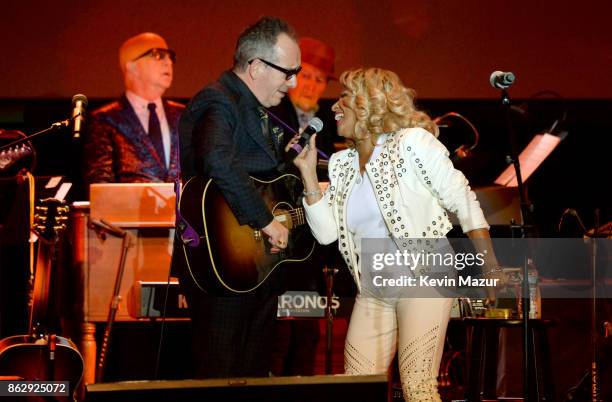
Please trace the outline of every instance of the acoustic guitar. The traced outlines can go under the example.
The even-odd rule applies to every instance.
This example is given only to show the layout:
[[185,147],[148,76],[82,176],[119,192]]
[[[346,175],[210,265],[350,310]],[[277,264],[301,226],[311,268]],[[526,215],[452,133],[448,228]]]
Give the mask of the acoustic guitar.
[[238,294],[250,292],[256,289],[280,266],[289,266],[293,263],[304,261],[312,255],[315,247],[315,242],[306,223],[304,212],[301,206],[303,187],[301,180],[296,175],[286,174],[269,181],[251,178],[257,190],[276,219],[289,229],[288,247],[279,253],[270,253],[271,245],[263,232],[246,225],[240,225],[219,189],[212,180],[196,176],[185,183],[179,201],[179,210],[182,221],[177,225],[183,241],[183,252],[187,269],[196,286],[201,290],[215,294]]
[[[36,162],[36,156],[33,148],[30,142],[29,141],[16,145],[0,151],[0,176],[15,176],[22,168],[27,167],[29,171],[32,171]],[[0,129],[0,146],[7,144],[19,139],[26,137],[22,132],[14,130],[4,130]]]
[[0,375],[20,379],[24,381],[65,381],[69,383],[68,396],[20,397],[23,401],[72,401],[83,374],[83,359],[72,340],[46,332],[45,323],[48,313],[51,271],[55,262],[56,243],[66,227],[68,207],[57,199],[44,199],[36,209],[34,231],[39,236],[39,241],[30,314],[28,334],[13,336],[0,340]]

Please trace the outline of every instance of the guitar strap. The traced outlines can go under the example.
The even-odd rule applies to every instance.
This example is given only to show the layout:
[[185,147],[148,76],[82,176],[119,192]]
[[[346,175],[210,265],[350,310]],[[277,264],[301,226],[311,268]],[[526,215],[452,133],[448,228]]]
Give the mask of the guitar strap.
[[195,248],[199,246],[201,240],[199,235],[195,229],[190,225],[188,221],[183,218],[180,212],[179,204],[180,200],[181,192],[181,185],[180,178],[176,178],[174,182],[174,190],[176,195],[175,200],[176,205],[175,206],[175,225],[177,229],[177,234],[180,240],[184,245]]
[[[268,109],[264,108],[269,115],[278,123],[284,128],[294,135],[298,134],[298,132],[277,116]],[[319,156],[325,160],[329,160],[330,158],[329,156],[322,151],[318,149],[317,148],[317,152]]]

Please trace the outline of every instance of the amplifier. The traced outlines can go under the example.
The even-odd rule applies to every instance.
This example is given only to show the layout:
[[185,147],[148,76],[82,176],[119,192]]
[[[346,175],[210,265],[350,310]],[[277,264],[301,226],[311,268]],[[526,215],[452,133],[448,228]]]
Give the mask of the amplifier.
[[133,284],[127,295],[128,300],[127,305],[129,315],[134,318],[156,318],[161,317],[166,296],[166,288],[168,293],[166,309],[166,318],[189,318],[189,312],[186,298],[179,290],[179,283],[175,279],[168,282],[137,281]]

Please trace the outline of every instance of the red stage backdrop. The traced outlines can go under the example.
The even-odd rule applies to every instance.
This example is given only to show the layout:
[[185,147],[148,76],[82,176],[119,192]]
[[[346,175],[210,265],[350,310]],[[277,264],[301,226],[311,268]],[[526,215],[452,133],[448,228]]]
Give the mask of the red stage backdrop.
[[[487,84],[490,73],[496,69],[513,71],[518,78],[511,94],[515,97],[526,97],[542,89],[554,90],[569,98],[612,98],[612,35],[609,18],[612,13],[612,2],[605,0],[588,0],[580,2],[532,0],[503,1],[499,0],[317,0],[303,1],[281,0],[220,1],[212,0],[139,0],[57,1],[7,0],[0,7],[2,22],[0,29],[0,98],[68,97],[80,91],[91,98],[114,97],[123,91],[117,59],[117,48],[125,38],[143,31],[154,31],[164,36],[178,54],[175,82],[168,95],[172,97],[191,97],[203,84],[216,78],[220,72],[231,64],[235,38],[245,26],[263,15],[276,15],[290,21],[301,35],[317,37],[332,44],[337,51],[337,71],[358,66],[379,66],[397,71],[408,86],[414,87],[422,98],[493,98],[499,95]],[[330,85],[325,97],[334,97],[338,91],[338,85]]]

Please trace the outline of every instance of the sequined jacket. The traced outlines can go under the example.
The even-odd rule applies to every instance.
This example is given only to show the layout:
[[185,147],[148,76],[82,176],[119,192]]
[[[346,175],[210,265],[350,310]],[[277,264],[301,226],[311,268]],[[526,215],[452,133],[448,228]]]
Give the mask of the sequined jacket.
[[178,150],[178,121],[184,106],[179,103],[163,100],[164,110],[170,130],[171,146],[169,167],[158,157],[153,144],[126,97],[122,96],[119,100],[98,109],[92,113],[84,143],[85,165],[85,179],[87,184],[109,182],[171,182],[179,175],[180,169]]
[[[453,167],[448,151],[432,134],[421,128],[404,129],[387,136],[383,150],[377,158],[367,163],[365,169],[373,186],[386,225],[399,249],[410,247],[406,244],[410,239],[427,238],[442,238],[452,228],[446,210],[455,213],[464,232],[489,227],[474,193],[464,175]],[[359,175],[354,159],[359,156],[354,149],[347,149],[332,155],[329,166],[330,183],[323,198],[315,204],[304,206],[308,223],[315,237],[321,243],[326,245],[338,239],[340,251],[348,266],[358,287],[360,274],[359,257],[356,253],[352,234],[347,227],[347,203],[352,189]]]

